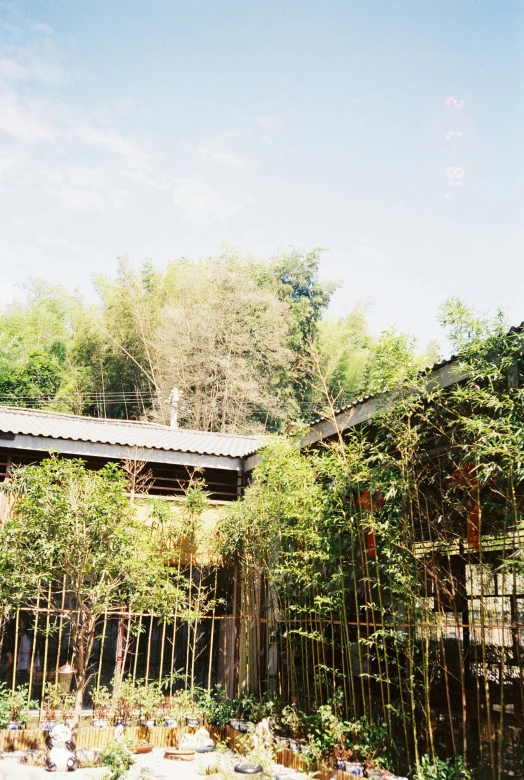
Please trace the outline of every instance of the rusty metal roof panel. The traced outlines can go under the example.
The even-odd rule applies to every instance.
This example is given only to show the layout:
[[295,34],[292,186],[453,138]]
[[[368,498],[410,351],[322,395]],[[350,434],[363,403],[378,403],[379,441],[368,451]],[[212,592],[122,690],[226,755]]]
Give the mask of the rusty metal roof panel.
[[238,458],[242,458],[257,451],[262,443],[261,437],[197,431],[185,429],[173,429],[163,425],[98,418],[94,418],[8,407],[0,407],[0,432],[36,436],[55,439],[119,445],[134,448],[155,449]]

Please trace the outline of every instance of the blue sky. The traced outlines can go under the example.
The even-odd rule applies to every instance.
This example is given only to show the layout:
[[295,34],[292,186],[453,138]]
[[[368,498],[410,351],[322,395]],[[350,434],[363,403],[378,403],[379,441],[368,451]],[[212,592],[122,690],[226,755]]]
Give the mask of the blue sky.
[[325,247],[322,274],[341,281],[332,310],[341,315],[359,300],[375,299],[370,319],[375,332],[392,323],[416,335],[422,344],[440,335],[435,317],[438,303],[454,294],[485,310],[505,306],[513,323],[524,319],[522,248],[524,244],[524,4],[515,0],[417,0],[201,0],[24,1],[0,2],[0,303],[18,295],[16,283],[32,274],[90,291],[92,273],[114,271],[117,255],[127,254],[134,262],[148,257],[161,264],[174,257],[216,254],[224,241],[263,257],[290,246]]

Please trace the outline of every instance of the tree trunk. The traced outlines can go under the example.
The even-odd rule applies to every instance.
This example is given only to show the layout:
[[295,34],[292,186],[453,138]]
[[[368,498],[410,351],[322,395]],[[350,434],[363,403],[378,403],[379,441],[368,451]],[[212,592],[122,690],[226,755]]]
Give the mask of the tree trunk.
[[91,675],[87,675],[95,633],[96,620],[93,615],[90,615],[83,620],[78,632],[78,638],[74,646],[77,670],[76,675],[77,692],[76,692],[72,734],[75,741],[77,739],[82,711],[84,694]]

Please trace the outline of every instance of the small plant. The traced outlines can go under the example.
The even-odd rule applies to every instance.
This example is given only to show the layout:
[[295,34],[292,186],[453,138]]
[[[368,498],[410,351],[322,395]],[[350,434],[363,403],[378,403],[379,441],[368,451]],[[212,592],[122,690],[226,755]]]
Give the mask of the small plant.
[[205,776],[213,774],[217,774],[221,771],[217,762],[206,764],[201,764],[198,768],[198,775]]
[[129,724],[136,705],[136,688],[132,679],[127,678],[121,681],[118,687],[118,691],[114,694],[114,713],[115,721],[124,724]]
[[62,718],[65,722],[72,719],[75,706],[75,699],[74,695],[60,693]]
[[443,760],[437,757],[433,758],[425,754],[422,758],[421,763],[414,776],[414,780],[471,780],[472,776],[470,772],[464,765],[463,757],[459,755]]
[[302,713],[300,713],[295,704],[288,705],[283,708],[280,718],[280,724],[285,732],[294,738],[299,738],[304,736],[304,726]]
[[276,754],[275,746],[272,740],[266,740],[258,739],[255,733],[245,734],[245,736],[236,742],[239,745],[242,753],[244,753],[246,762],[250,764],[259,764],[263,770],[263,777],[268,779],[273,777]]
[[106,720],[112,703],[112,695],[107,686],[100,686],[98,690],[94,690],[91,695],[93,706],[93,714],[95,719],[100,720]]
[[216,686],[212,692],[203,692],[199,699],[199,704],[203,715],[209,724],[215,726],[224,726],[228,724],[230,720],[236,716],[237,712],[237,706],[235,700],[229,699],[224,691],[220,686]]
[[109,771],[103,775],[103,780],[119,780],[124,777],[129,768],[133,765],[134,761],[133,757],[125,745],[121,742],[115,741],[102,751],[100,758],[100,764],[104,766],[108,767]]
[[59,695],[60,687],[58,683],[53,683],[47,682],[44,689],[43,709],[45,718],[48,722],[56,721],[62,708],[62,697]]
[[197,717],[202,714],[203,710],[201,703],[202,690],[196,689],[192,690],[186,689],[177,692],[170,698],[169,707],[169,716],[178,720],[188,717]]
[[154,682],[147,685],[142,680],[138,680],[135,694],[135,701],[139,711],[140,721],[152,722],[156,720],[159,716],[164,707],[164,698],[158,682]]
[[8,690],[4,683],[0,683],[0,714],[1,724],[4,728],[9,721],[22,723],[22,725],[26,723],[28,719],[30,709],[38,707],[38,703],[34,701],[28,701],[29,693],[29,688],[27,684],[17,687],[14,691]]

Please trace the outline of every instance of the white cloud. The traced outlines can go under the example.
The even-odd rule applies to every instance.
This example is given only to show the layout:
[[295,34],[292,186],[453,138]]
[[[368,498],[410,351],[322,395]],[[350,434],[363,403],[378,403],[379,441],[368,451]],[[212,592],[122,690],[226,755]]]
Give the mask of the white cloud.
[[65,186],[57,192],[64,206],[72,211],[85,212],[95,210],[104,211],[106,204],[105,198],[100,194],[89,190]]
[[48,35],[53,35],[54,31],[52,27],[46,23],[40,22],[34,22],[32,25],[34,30],[37,32],[42,32]]
[[74,166],[66,169],[66,173],[72,185],[76,187],[86,187],[103,188],[106,183],[107,174],[105,169],[98,167],[90,167]]
[[31,70],[18,62],[12,59],[4,57],[5,58],[0,58],[0,77],[7,79],[16,80],[29,78],[31,75]]
[[20,157],[19,153],[15,151],[9,150],[2,150],[0,147],[0,183],[10,170],[18,164]]
[[211,161],[234,168],[241,169],[246,169],[254,167],[254,161],[247,157],[238,154],[226,146],[233,140],[241,137],[243,133],[237,131],[222,134],[215,139],[198,147],[197,152],[198,156],[205,162]]
[[127,189],[123,188],[119,188],[107,194],[108,199],[110,203],[116,210],[121,211],[125,208],[125,203],[129,197],[131,193]]
[[39,233],[38,238],[38,245],[45,248],[49,247],[61,249],[64,249],[69,252],[80,253],[85,253],[86,247],[82,245],[70,242],[67,237],[53,238],[49,238]]
[[41,140],[52,140],[55,136],[55,131],[50,125],[43,122],[39,116],[43,105],[41,101],[29,100],[23,106],[19,96],[12,90],[2,89],[0,84],[0,130],[17,139],[24,142],[33,142]]
[[173,199],[176,207],[180,209],[184,220],[204,228],[209,227],[211,223],[223,221],[242,208],[242,204],[238,199],[234,199],[214,189],[206,182],[192,178],[175,178],[175,187],[173,193]]
[[15,287],[14,283],[4,277],[0,277],[0,306],[4,306],[12,302],[16,298],[16,294]]
[[388,254],[381,252],[364,238],[361,238],[360,240],[354,248],[354,253],[358,256],[359,260],[363,260],[375,262],[383,262],[389,260]]
[[130,168],[145,169],[150,168],[150,155],[143,150],[133,139],[126,138],[111,130],[102,129],[92,125],[86,124],[75,128],[76,135],[82,140],[90,146],[101,147],[112,153],[123,157]]
[[272,116],[260,116],[255,119],[255,121],[263,131],[268,132],[274,132],[280,129],[282,125],[281,121],[278,117]]
[[[13,44],[7,43],[9,37],[4,28],[2,38],[4,43],[0,48],[0,73],[4,78],[15,80],[33,78],[41,82],[49,84],[55,84],[67,78],[69,74],[63,68],[61,63],[63,56],[62,50],[57,47],[50,26],[37,24],[32,26],[32,35],[22,44],[17,42]],[[22,36],[21,32],[13,37],[16,40]]]

